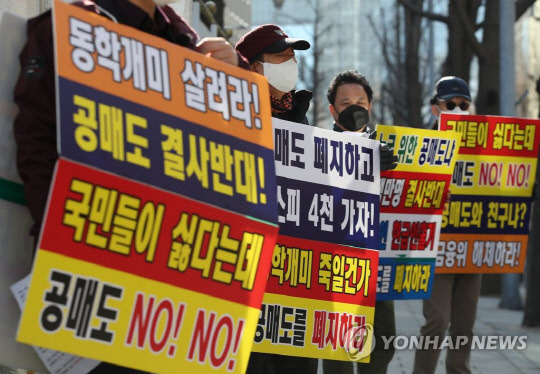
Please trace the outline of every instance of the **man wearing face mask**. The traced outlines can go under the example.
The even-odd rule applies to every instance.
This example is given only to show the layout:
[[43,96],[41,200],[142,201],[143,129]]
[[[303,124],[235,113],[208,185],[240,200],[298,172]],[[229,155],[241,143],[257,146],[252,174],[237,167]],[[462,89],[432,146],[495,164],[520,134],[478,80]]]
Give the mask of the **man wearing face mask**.
[[[28,21],[27,28],[27,41],[19,56],[21,71],[14,92],[14,98],[19,110],[14,123],[14,133],[17,146],[17,169],[24,183],[25,196],[34,224],[30,233],[37,238],[42,221],[55,163],[58,157],[57,153],[54,54],[51,10]],[[249,69],[248,61],[242,56],[223,38],[206,38],[199,40],[197,33],[170,6],[166,6],[174,0],[86,0],[74,2],[74,5],[103,16],[116,22],[129,26],[207,55],[233,65]],[[90,373],[139,373],[139,371],[102,363]]]
[[[374,139],[376,138],[376,132],[370,130],[369,124],[373,93],[371,86],[365,77],[356,71],[348,70],[336,75],[330,84],[328,90],[327,97],[329,101],[329,109],[334,121],[333,130],[339,132],[347,131],[361,133]],[[396,168],[398,158],[393,154],[393,150],[388,147],[385,143],[380,146],[380,171],[392,170]]]
[[469,88],[466,82],[461,78],[453,76],[442,77],[436,84],[434,95],[430,101],[432,114],[437,118],[432,129],[438,129],[438,118],[441,113],[462,114],[469,114],[469,110],[471,102],[471,98]]
[[[266,24],[255,29],[243,36],[235,46],[236,50],[249,60],[251,70],[267,77],[269,84],[272,117],[298,123],[309,124],[306,115],[313,94],[305,90],[297,91],[293,90],[297,80],[298,72],[294,50],[309,50],[310,44],[305,40],[289,38],[287,34],[278,26],[271,24]],[[318,359],[252,352],[250,358],[247,370],[247,374],[301,374],[317,374]]]
[[270,87],[272,116],[278,118],[292,122],[308,124],[306,113],[313,95],[309,90],[294,90],[298,75],[298,69],[294,50],[306,50],[310,48],[310,44],[305,40],[289,38],[287,34],[278,26],[271,24],[267,24],[258,27],[245,35],[240,39],[235,48],[249,60],[251,70],[267,77]]
[[[373,90],[365,77],[356,71],[348,70],[336,75],[329,86],[327,96],[329,103],[329,110],[334,120],[333,130],[340,132],[354,132],[366,134],[371,138],[376,138],[375,132],[370,131],[369,116],[372,108]],[[383,349],[385,345],[382,336],[396,336],[394,306],[393,301],[376,301],[375,308],[374,332],[375,344],[369,364],[357,364],[358,373],[369,374],[373,373],[382,374],[386,373],[388,365],[394,354],[393,345],[387,350]],[[353,363],[329,360],[323,360],[324,373],[353,374]],[[398,159],[387,145],[380,145],[380,171],[396,169]]]
[[[481,282],[481,274],[435,274],[433,286],[430,299],[423,300],[423,314],[425,318],[425,322],[420,331],[422,337],[431,341],[437,339],[440,345],[448,328],[454,343],[457,336],[466,336],[469,341],[455,349],[448,349],[445,364],[447,374],[464,374],[471,373],[469,362],[473,327],[475,321]],[[460,78],[453,76],[448,76],[440,79],[436,84],[433,97],[430,101],[432,113],[438,118],[441,113],[469,114],[468,110],[471,103],[471,96],[467,83]],[[436,347],[429,349],[417,349],[415,355],[413,374],[431,374],[435,373],[440,352]],[[434,124],[434,129],[438,129],[438,119]]]

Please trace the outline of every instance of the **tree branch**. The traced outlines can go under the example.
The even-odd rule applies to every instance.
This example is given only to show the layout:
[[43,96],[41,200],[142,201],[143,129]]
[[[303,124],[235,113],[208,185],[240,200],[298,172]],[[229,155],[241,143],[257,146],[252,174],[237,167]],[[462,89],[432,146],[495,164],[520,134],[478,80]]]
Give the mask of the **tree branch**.
[[407,0],[398,0],[399,3],[408,10],[421,16],[431,20],[434,21],[438,21],[447,24],[449,23],[449,18],[440,14],[431,12],[424,11],[423,9],[412,4]]
[[488,57],[486,51],[476,37],[474,27],[471,23],[467,16],[467,14],[460,1],[456,1],[453,3],[456,8],[457,13],[459,18],[467,37],[468,42],[469,41],[474,52],[480,59],[484,60]]
[[[394,74],[398,71],[390,56],[388,50],[388,42],[386,34],[381,35],[378,30],[378,28],[375,23],[372,16],[368,14],[367,18],[374,33],[376,38],[378,39],[382,46],[383,59],[384,59],[386,66],[390,73]],[[384,27],[382,31],[385,31]]]

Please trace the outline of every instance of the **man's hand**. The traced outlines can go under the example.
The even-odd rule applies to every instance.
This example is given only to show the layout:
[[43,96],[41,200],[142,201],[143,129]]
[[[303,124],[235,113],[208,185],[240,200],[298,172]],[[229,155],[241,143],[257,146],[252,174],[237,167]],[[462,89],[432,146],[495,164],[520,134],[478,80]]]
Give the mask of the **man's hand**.
[[222,61],[230,64],[236,66],[238,65],[238,56],[234,47],[223,38],[219,37],[205,37],[197,44],[196,49],[197,51],[210,57],[215,58]]
[[[388,170],[392,170],[397,167],[398,157],[394,155],[393,148],[389,148],[387,144],[382,144],[381,142],[380,147],[380,171],[382,172]],[[376,139],[377,135],[377,131],[374,131],[369,134],[369,139]]]
[[380,144],[380,171],[382,172],[388,170],[392,170],[396,168],[397,167],[398,157],[394,155],[393,149],[389,148],[387,144]]

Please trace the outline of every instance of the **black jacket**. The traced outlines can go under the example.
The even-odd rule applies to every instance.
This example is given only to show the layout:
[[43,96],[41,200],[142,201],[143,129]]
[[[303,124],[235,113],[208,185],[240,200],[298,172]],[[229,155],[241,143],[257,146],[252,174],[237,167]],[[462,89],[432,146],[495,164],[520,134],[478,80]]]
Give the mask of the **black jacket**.
[[292,110],[282,113],[272,113],[273,117],[281,119],[288,121],[309,125],[308,118],[307,120],[306,114],[309,108],[310,102],[313,96],[311,91],[304,90],[300,90],[296,91],[291,91],[293,99],[292,102]]

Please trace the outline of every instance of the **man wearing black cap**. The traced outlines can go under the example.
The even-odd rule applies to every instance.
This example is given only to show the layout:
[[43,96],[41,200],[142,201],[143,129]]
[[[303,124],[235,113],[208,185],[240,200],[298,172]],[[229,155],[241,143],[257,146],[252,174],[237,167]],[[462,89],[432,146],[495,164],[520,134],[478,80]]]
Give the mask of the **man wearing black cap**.
[[[435,348],[433,343],[426,349],[416,349],[413,374],[431,374],[435,372],[440,351],[438,347],[442,344],[447,328],[454,344],[457,342],[456,337],[467,337],[467,343],[448,349],[446,360],[446,373],[451,374],[464,374],[471,373],[469,362],[474,323],[475,321],[481,282],[481,274],[435,274],[431,298],[423,301],[423,314],[426,320],[420,331],[421,335],[425,341],[437,342]],[[442,77],[436,84],[434,95],[430,102],[433,115],[437,117],[442,113],[467,114],[471,103],[471,98],[469,88],[466,82],[460,78],[452,76]],[[435,121],[434,130],[438,125],[438,121]]]
[[308,124],[306,113],[313,95],[310,91],[305,90],[293,91],[298,75],[297,62],[295,56],[295,50],[306,50],[310,48],[310,44],[305,40],[289,38],[287,34],[277,26],[272,24],[264,24],[244,35],[235,46],[236,50],[249,60],[251,70],[267,77],[270,87],[272,116],[281,119],[293,122]]
[[[468,110],[472,101],[467,83],[461,78],[453,76],[447,76],[442,78],[436,83],[434,95],[430,102],[433,116],[434,115],[437,119],[441,113],[465,114],[469,114]],[[436,121],[434,125],[434,129],[437,129],[438,121]]]

